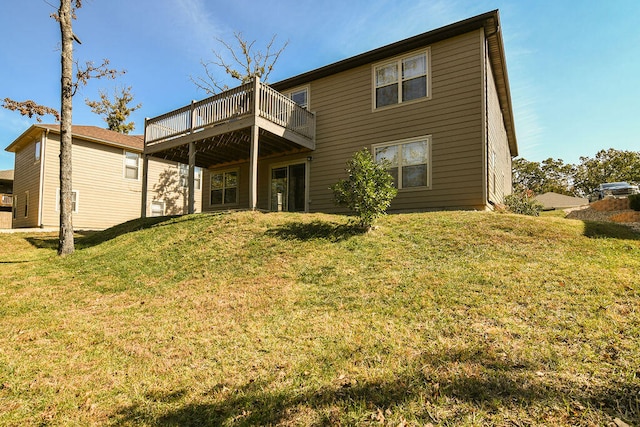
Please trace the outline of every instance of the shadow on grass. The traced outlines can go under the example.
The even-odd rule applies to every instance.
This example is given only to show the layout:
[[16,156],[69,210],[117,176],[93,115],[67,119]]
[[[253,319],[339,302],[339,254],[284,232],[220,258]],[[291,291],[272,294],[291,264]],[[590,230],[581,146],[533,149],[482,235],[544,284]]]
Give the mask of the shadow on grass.
[[[74,233],[74,241],[76,249],[82,249],[94,246],[128,233],[153,227],[167,224],[178,216],[163,216],[159,217],[139,218],[122,223],[102,231],[80,231]],[[59,235],[54,236],[30,237],[25,239],[33,246],[40,249],[57,249],[59,241]]]
[[609,238],[629,240],[640,240],[640,232],[633,230],[631,227],[617,223],[607,222],[584,221],[584,236],[591,238]]
[[[640,388],[639,384],[615,385],[597,390],[564,382],[555,386],[533,374],[534,366],[523,364],[513,365],[500,361],[481,350],[472,354],[458,353],[454,350],[425,355],[404,372],[388,380],[358,382],[349,380],[335,381],[315,389],[303,386],[280,390],[268,382],[252,381],[237,388],[220,385],[204,393],[199,399],[215,398],[211,403],[189,402],[186,394],[172,392],[143,403],[122,408],[114,416],[114,425],[137,423],[159,426],[206,426],[229,425],[245,426],[264,425],[309,425],[374,424],[377,411],[396,408],[416,408],[410,414],[418,424],[456,425],[480,410],[489,414],[510,413],[512,419],[530,413],[534,423],[541,422],[541,408],[555,407],[571,422],[585,421],[568,408],[574,403],[576,407],[589,407],[602,418],[621,417],[630,422],[640,422]],[[464,374],[464,369],[456,370],[454,361],[482,365],[477,373]],[[166,402],[169,409],[163,410],[154,405],[158,402]]]
[[334,242],[345,240],[357,235],[366,234],[367,230],[365,228],[351,224],[338,224],[331,222],[316,220],[308,223],[296,222],[290,222],[276,228],[268,230],[267,234],[286,240],[300,240],[302,241],[320,239],[328,240]]

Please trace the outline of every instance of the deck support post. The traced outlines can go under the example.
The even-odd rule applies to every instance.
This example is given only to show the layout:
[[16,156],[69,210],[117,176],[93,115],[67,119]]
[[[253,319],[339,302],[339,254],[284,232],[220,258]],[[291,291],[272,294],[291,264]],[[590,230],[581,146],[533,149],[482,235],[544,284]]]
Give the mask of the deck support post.
[[250,147],[250,164],[249,201],[249,210],[256,210],[257,206],[257,182],[259,131],[259,126],[257,125],[258,117],[260,113],[260,80],[258,76],[253,77],[253,96],[252,100],[253,104],[251,107],[253,116],[253,125],[251,126]]
[[143,153],[142,158],[143,158],[142,167],[142,184],[141,207],[141,218],[146,218],[147,214],[147,204],[148,182],[148,172],[149,156]]
[[250,171],[249,194],[249,208],[252,210],[256,210],[257,204],[257,178],[258,156],[259,127],[256,125],[251,126],[250,155]]
[[196,155],[195,142],[191,141],[188,146],[189,153],[188,156],[189,160],[188,171],[188,214],[192,214],[195,213],[195,161]]

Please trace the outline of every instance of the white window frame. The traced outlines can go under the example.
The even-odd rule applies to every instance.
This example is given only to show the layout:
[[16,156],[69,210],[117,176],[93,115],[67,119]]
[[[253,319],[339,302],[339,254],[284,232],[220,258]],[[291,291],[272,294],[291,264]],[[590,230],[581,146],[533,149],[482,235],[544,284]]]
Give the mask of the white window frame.
[[[72,190],[72,196],[73,198],[73,194],[75,194],[75,205],[74,207],[74,203],[72,198],[72,212],[74,214],[79,212],[79,191],[77,190]],[[60,188],[57,188],[56,196],[55,211],[59,213],[60,207]]]
[[[180,188],[188,188],[188,176],[189,164],[178,163],[178,171],[180,182]],[[200,167],[194,167],[194,190],[201,190],[202,170]],[[186,175],[183,174],[183,168],[186,169]]]
[[40,140],[36,140],[34,150],[35,150],[34,155],[34,162],[36,163],[40,161],[41,157],[41,153],[42,141]]
[[[235,169],[230,169],[211,171],[209,181],[209,206],[212,207],[227,206],[231,206],[238,205],[239,201],[240,185],[240,172],[238,168],[233,168]],[[236,173],[236,199],[234,202],[224,203],[226,187],[225,189],[224,183],[223,188],[222,203],[218,203],[214,204],[211,199],[211,193],[213,189],[211,184],[214,176],[222,174],[223,176],[223,182],[226,183],[225,176],[228,173]]]
[[[128,180],[139,180],[140,174],[140,153],[136,152],[125,150],[123,152],[123,177]],[[131,154],[138,156],[136,158],[136,164],[135,168],[136,176],[137,177],[133,178],[127,176],[127,169],[133,169],[133,167],[127,164],[128,157],[126,155]]]
[[310,111],[310,89],[309,85],[304,85],[306,86],[301,86],[293,88],[290,90],[284,93],[288,98],[293,100],[293,95],[300,92],[306,92],[306,105],[301,105],[301,107],[306,109]]
[[[404,105],[425,101],[431,99],[431,50],[429,46],[425,48],[418,50],[392,58],[392,59],[380,62],[372,65],[372,111],[377,111]],[[423,54],[425,55],[425,81],[426,89],[425,96],[403,102],[403,94],[402,90],[403,86],[402,65],[404,60],[417,56]],[[377,70],[382,67],[396,64],[397,78],[396,82],[398,98],[397,102],[383,106],[377,107],[377,89],[376,78]]]
[[[398,168],[397,189],[401,192],[431,189],[432,185],[432,134],[423,136],[381,143],[372,145],[372,149],[371,151],[375,160],[376,156],[376,149],[386,147],[398,146]],[[403,180],[402,171],[402,167],[407,165],[403,165],[402,152],[402,145],[423,141],[427,143],[426,154],[427,157],[426,162],[426,185],[422,186],[414,186],[403,188],[402,182]]]
[[156,204],[161,204],[162,208],[162,211],[160,215],[156,215],[159,216],[165,216],[166,212],[166,204],[164,200],[152,200],[151,204],[150,205],[150,213],[149,211],[150,217],[152,217],[157,216],[153,214],[153,205]]

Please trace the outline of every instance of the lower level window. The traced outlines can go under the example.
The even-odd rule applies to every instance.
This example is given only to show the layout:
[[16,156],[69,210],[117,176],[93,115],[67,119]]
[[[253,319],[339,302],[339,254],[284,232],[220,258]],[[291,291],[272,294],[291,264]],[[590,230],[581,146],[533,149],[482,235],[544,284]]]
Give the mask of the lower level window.
[[165,212],[165,205],[164,201],[154,200],[156,201],[152,201],[151,206],[151,216],[154,217],[164,216]]
[[[78,192],[77,190],[72,190],[71,197],[71,202],[72,212],[74,213],[78,213],[78,201],[79,197]],[[59,188],[57,192],[55,210],[59,212],[60,206],[60,191]]]
[[210,205],[238,204],[238,170],[231,171],[215,172],[211,174]]
[[395,185],[398,189],[429,186],[430,140],[430,136],[417,138],[389,143],[381,144],[374,146],[374,154],[376,162],[380,163],[385,162],[388,166],[389,173],[393,176]]

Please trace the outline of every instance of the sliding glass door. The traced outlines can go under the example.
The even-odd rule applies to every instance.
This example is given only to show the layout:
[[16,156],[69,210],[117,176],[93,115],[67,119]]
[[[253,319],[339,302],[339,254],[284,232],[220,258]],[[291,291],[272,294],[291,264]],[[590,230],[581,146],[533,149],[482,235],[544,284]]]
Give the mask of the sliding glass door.
[[299,163],[273,168],[271,172],[271,211],[305,212],[306,202],[306,163]]

